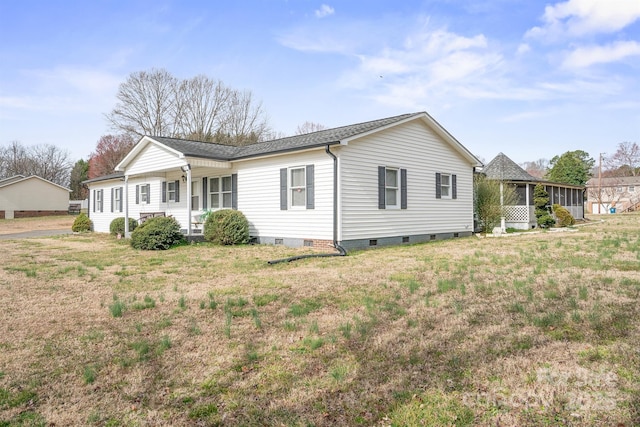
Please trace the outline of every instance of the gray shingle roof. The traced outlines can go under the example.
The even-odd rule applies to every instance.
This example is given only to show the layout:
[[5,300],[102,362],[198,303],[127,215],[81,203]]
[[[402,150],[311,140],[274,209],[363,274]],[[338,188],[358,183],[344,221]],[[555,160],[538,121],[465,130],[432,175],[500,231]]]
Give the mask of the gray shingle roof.
[[500,153],[484,167],[483,172],[488,178],[493,179],[512,181],[527,181],[540,182],[541,180],[529,174],[512,160],[502,153]]
[[331,144],[337,144],[342,140],[402,121],[406,119],[424,113],[412,113],[371,121],[304,134],[266,141],[238,147],[220,144],[163,137],[150,137],[153,139],[187,156],[223,160],[234,160],[263,155],[316,147]]

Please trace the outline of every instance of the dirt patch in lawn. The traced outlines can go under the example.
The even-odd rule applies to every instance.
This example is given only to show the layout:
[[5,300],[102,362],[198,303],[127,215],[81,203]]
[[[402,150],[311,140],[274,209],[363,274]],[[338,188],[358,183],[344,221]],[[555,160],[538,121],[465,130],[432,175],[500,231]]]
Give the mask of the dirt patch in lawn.
[[13,219],[4,219],[0,220],[0,234],[7,234],[20,233],[29,231],[50,230],[71,229],[76,216],[70,215],[66,215],[64,216],[59,216]]

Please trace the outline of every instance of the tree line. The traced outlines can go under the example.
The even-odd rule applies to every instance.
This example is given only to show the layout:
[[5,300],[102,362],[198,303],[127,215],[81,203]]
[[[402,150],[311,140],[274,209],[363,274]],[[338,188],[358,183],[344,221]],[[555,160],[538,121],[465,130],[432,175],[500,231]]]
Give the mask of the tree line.
[[[86,191],[80,183],[84,180],[112,173],[115,167],[142,136],[163,136],[232,145],[245,145],[286,136],[273,130],[261,102],[255,100],[251,91],[234,89],[215,79],[202,75],[180,80],[164,69],[133,72],[118,88],[116,106],[104,116],[113,133],[100,137],[88,160],[82,159],[74,163],[70,160],[68,152],[52,145],[39,145],[26,147],[14,140],[8,147],[0,147],[0,179],[16,175],[36,175],[72,189],[72,199],[85,199]],[[543,159],[522,163],[522,167],[533,176],[556,182],[583,186],[594,173],[595,160],[582,150],[574,150],[553,157],[550,161]],[[640,176],[640,148],[636,142],[621,142],[613,155],[604,158],[605,166],[604,176]],[[312,122],[306,122],[296,127],[296,135],[323,130],[325,126]]]

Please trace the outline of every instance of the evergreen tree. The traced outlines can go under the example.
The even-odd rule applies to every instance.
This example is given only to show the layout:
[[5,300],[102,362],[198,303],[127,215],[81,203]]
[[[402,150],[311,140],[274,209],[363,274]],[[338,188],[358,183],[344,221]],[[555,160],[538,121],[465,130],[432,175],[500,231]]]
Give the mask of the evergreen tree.
[[543,228],[547,228],[555,224],[555,220],[549,212],[548,206],[549,204],[549,196],[543,185],[537,184],[534,189],[534,199],[535,213],[537,221],[539,227]]

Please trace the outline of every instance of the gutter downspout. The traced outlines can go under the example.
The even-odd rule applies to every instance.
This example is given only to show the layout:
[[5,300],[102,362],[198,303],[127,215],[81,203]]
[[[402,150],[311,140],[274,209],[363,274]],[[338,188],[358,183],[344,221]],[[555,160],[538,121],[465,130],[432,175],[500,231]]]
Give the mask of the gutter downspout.
[[306,255],[302,255],[281,259],[268,261],[269,265],[286,262],[289,262],[301,259],[310,258],[326,257],[345,256],[347,255],[347,251],[343,247],[339,245],[337,240],[338,236],[338,159],[330,150],[330,145],[325,145],[325,151],[333,160],[333,245],[336,250],[338,250],[338,253],[310,254]]

